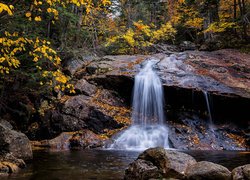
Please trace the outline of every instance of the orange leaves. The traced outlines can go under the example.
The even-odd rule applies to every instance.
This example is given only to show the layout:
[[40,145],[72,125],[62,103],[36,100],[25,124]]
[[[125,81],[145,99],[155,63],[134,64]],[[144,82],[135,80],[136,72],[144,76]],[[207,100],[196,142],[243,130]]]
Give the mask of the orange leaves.
[[107,103],[102,102],[101,96],[102,92],[101,90],[98,90],[95,96],[93,97],[92,102],[95,106],[103,110],[108,115],[112,117],[119,123],[121,123],[127,125],[131,124],[130,115],[130,110],[124,107],[113,106]]

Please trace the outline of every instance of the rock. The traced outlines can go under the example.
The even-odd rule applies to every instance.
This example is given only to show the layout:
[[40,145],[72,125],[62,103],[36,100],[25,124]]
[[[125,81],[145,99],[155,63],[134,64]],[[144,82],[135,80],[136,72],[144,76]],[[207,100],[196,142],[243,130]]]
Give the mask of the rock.
[[186,173],[187,179],[192,180],[197,180],[201,179],[208,180],[230,180],[231,174],[229,170],[223,166],[210,162],[204,161],[200,161],[202,162],[199,162],[190,166],[186,169]]
[[97,90],[97,87],[89,83],[84,79],[80,79],[82,80],[77,81],[75,85],[75,88],[76,92],[86,95],[91,96],[95,94]]
[[[145,151],[141,154],[139,156],[137,160],[129,165],[129,167],[126,171],[125,178],[134,177],[141,179],[139,178],[142,177],[146,174],[146,176],[149,172],[153,174],[154,177],[149,177],[152,178],[156,178],[160,177],[167,178],[173,178],[180,179],[185,177],[185,172],[188,167],[195,164],[196,160],[191,156],[177,151],[166,150],[163,148],[161,148],[157,147],[159,148],[151,148]],[[144,179],[148,179],[146,178],[141,178]]]
[[10,162],[1,162],[2,165],[7,167],[8,169],[8,173],[14,173],[18,172],[20,168],[15,164]]
[[17,172],[22,168],[26,167],[26,165],[22,159],[18,159],[11,154],[9,153],[5,154],[0,155],[0,178],[3,175],[8,175],[10,173],[15,173]]
[[101,137],[89,130],[81,130],[83,131],[75,132],[64,132],[60,134],[60,135],[53,139],[49,140],[36,141],[32,141],[32,143],[33,147],[37,147],[54,149],[59,150],[66,150],[74,148],[82,148],[80,149],[92,148],[101,147],[103,144]]
[[31,146],[29,140],[26,135],[20,132],[15,131],[11,129],[12,127],[5,123],[4,124],[0,124],[0,150],[6,153],[12,153],[15,157],[20,158],[27,160],[27,159],[31,159],[33,155],[32,156],[32,151]]
[[9,173],[9,169],[8,166],[7,166],[0,162],[0,175],[3,174]]
[[250,180],[250,164],[246,164],[248,165],[241,166],[234,169],[233,168],[232,175],[232,180]]
[[126,170],[124,179],[127,180],[137,179],[141,180],[146,179],[144,180],[151,179],[160,179],[162,178],[162,174],[160,170],[152,162],[140,159],[138,159],[132,163],[127,170]]
[[181,50],[183,51],[190,50],[196,50],[196,47],[195,43],[194,43],[190,41],[184,41],[179,45]]
[[19,159],[13,156],[12,153],[8,153],[0,156],[0,162],[9,162],[16,165],[20,168],[25,168],[26,166],[25,162],[21,159]]
[[85,148],[83,149],[89,148],[93,148],[100,147],[104,145],[103,140],[96,134],[89,130],[85,130],[78,132],[73,134],[73,135],[69,140],[70,144],[70,148]]
[[[178,117],[171,117],[169,114],[168,118],[175,119],[175,122],[168,121],[169,133],[169,141],[173,148],[185,150],[246,150],[246,146],[244,142],[244,135],[242,132],[242,128],[236,126],[231,124],[216,125],[216,128],[212,129],[208,127],[207,121],[203,121],[202,118],[194,115],[190,115],[189,113],[177,112]],[[230,132],[230,136],[225,136],[225,134],[229,134]]]
[[73,59],[75,60],[70,60],[66,63],[65,70],[69,73],[67,74],[73,75],[80,69],[83,67],[85,62],[83,60],[77,59]]
[[171,54],[173,54],[175,52],[179,52],[180,50],[177,46],[173,45],[165,44],[155,44],[151,47],[151,51],[158,53]]

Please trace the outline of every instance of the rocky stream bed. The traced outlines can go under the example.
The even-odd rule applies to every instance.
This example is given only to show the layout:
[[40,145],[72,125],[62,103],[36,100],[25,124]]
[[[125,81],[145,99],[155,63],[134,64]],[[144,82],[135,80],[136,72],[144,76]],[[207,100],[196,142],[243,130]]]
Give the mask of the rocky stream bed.
[[[167,118],[166,123],[169,129],[169,140],[171,147],[181,150],[249,150],[250,142],[250,134],[249,123],[250,113],[249,109],[250,105],[250,55],[239,52],[235,50],[226,49],[212,52],[190,51],[171,53],[161,53],[150,55],[118,56],[92,57],[85,57],[79,60],[71,60],[65,64],[65,71],[72,77],[72,81],[75,85],[76,94],[63,93],[59,92],[53,97],[47,97],[39,98],[39,109],[33,99],[32,92],[20,100],[13,98],[11,104],[17,104],[17,112],[25,110],[23,114],[10,112],[5,115],[0,122],[0,174],[16,172],[20,168],[26,167],[22,159],[27,160],[32,158],[31,146],[35,148],[47,148],[60,150],[73,149],[99,148],[111,143],[113,137],[131,124],[131,96],[133,88],[134,77],[145,60],[151,58],[157,58],[158,62],[155,68],[163,83],[165,98],[165,113]],[[205,93],[209,100],[213,125],[211,130]],[[20,118],[26,120],[24,125],[20,126]],[[34,109],[40,110],[38,114]],[[5,119],[11,119],[8,123]]]

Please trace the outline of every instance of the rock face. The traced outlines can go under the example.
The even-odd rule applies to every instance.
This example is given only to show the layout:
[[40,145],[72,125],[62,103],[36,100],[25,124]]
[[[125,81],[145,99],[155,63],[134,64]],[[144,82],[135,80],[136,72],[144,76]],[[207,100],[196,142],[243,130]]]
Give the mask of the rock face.
[[76,95],[78,96],[69,97],[69,98],[65,103],[64,102],[62,107],[61,112],[53,112],[51,118],[54,126],[57,126],[62,132],[67,131],[77,131],[82,129],[87,128],[94,131],[94,132],[99,133],[103,132],[104,129],[109,128],[117,128],[122,127],[111,117],[106,115],[96,107],[90,103],[90,99],[87,96],[83,95]]
[[[239,51],[227,49],[228,50],[221,50],[212,52],[198,51],[189,51],[168,55],[161,53],[152,55],[122,56],[106,56],[101,59],[99,63],[105,64],[107,70],[96,74],[100,75],[93,78],[95,79],[103,79],[103,84],[110,80],[104,78],[111,77],[122,76],[133,77],[138,72],[141,62],[150,58],[155,58],[159,59],[158,67],[159,75],[163,82],[164,86],[173,86],[190,89],[196,89],[201,91],[205,91],[221,95],[228,94],[249,98],[250,97],[249,90],[249,67],[250,65],[248,59],[250,59],[250,55],[238,52]],[[94,64],[89,64],[88,67],[96,66]]]
[[245,138],[243,133],[242,135],[242,129],[235,125],[229,124],[217,125],[211,129],[209,128],[209,124],[200,117],[195,116],[191,116],[188,114],[182,114],[182,112],[178,112],[179,117],[167,117],[170,119],[175,119],[172,121],[168,121],[169,133],[169,141],[173,148],[187,150],[245,150],[246,144]]
[[[127,99],[131,99],[131,93],[133,89],[133,79],[135,75],[146,60],[152,58],[157,58],[159,61],[155,67],[162,81],[164,89],[166,109],[166,115],[171,128],[170,139],[174,147],[180,149],[190,149],[219,150],[223,149],[230,150],[245,150],[249,148],[248,137],[244,132],[248,132],[249,122],[246,117],[250,117],[250,111],[246,108],[250,106],[249,71],[249,54],[245,54],[235,50],[226,49],[212,52],[198,51],[188,51],[170,54],[162,53],[150,55],[120,56],[106,56],[98,61],[105,65],[105,71],[95,71],[95,75],[88,78],[99,85],[103,86],[104,88],[114,90]],[[212,120],[215,125],[215,130],[209,129],[209,118],[206,97],[210,105]],[[189,114],[184,118],[179,116],[180,112]],[[87,68],[91,68],[95,66],[96,61],[94,64],[89,64]]]
[[192,157],[186,154],[176,151],[164,150],[166,149],[160,148],[150,148],[139,155],[138,159],[134,162],[130,164],[128,169],[126,171],[125,175],[125,179],[135,179],[166,178],[177,178],[181,179],[185,177],[185,172],[188,167],[195,164],[196,160]]
[[101,89],[89,83],[84,79],[80,79],[77,83],[76,87],[79,91],[71,96],[65,95],[60,98],[60,101],[53,105],[54,108],[48,109],[44,114],[41,121],[31,127],[29,132],[32,136],[32,140],[38,140],[51,139],[56,137],[63,132],[73,132],[83,130],[90,130],[97,134],[103,134],[114,130],[114,131],[126,126],[130,123],[130,112],[124,101],[117,96],[111,91],[108,91],[104,89]]
[[15,157],[25,159],[25,160],[33,158],[32,157],[32,151],[31,146],[29,140],[25,134],[12,130],[12,126],[7,122],[3,120],[0,123],[0,148],[2,152],[7,153],[12,153]]
[[210,162],[204,161],[200,161],[202,162],[199,162],[190,166],[186,169],[186,173],[187,179],[192,180],[204,179],[205,180],[229,180],[231,179],[231,175],[230,171],[226,168],[220,165]]
[[233,168],[232,175],[232,179],[235,180],[250,180],[250,164],[246,164],[248,165],[241,166],[234,169]]

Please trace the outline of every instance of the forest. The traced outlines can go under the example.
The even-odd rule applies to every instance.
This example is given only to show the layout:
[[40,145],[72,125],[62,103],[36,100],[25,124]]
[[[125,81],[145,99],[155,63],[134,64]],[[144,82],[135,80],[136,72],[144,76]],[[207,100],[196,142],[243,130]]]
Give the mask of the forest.
[[250,179],[250,119],[250,1],[244,0],[11,0],[0,0],[0,179],[128,179],[163,179],[167,178],[182,179]]

